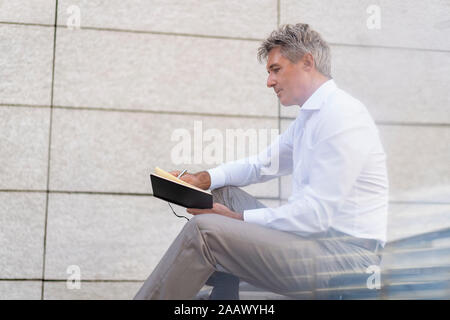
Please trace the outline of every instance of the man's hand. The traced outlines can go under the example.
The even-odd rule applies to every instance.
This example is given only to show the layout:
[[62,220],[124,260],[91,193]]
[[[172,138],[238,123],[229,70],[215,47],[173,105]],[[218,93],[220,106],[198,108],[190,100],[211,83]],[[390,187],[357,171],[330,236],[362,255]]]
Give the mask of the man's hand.
[[[209,209],[199,209],[191,208],[187,209],[187,212],[193,215],[209,213],[213,213],[218,214],[239,220],[243,220],[243,214],[235,212],[231,210],[225,206],[219,203],[213,203],[213,208]],[[211,182],[210,174],[206,171],[202,171],[197,173],[191,174],[186,172],[180,179],[195,186],[205,190],[209,189]],[[181,171],[172,171],[169,173],[177,177]]]
[[[208,190],[211,184],[211,179],[209,173],[206,171],[202,171],[197,173],[192,174],[186,172],[180,179],[186,182],[204,190]],[[170,171],[172,172],[168,172],[176,177],[182,172],[180,171]]]
[[232,211],[230,209],[223,205],[219,203],[213,203],[213,208],[209,209],[197,209],[189,208],[188,207],[187,212],[193,215],[203,214],[208,213],[213,213],[221,215],[240,220],[243,220],[243,214]]

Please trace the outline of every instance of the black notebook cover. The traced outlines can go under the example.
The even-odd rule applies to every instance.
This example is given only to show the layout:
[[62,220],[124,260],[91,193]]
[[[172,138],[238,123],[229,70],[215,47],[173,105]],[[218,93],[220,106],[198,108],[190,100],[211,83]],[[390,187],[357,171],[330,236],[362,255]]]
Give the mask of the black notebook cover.
[[205,209],[212,208],[213,204],[213,200],[212,195],[206,192],[200,191],[178,183],[158,176],[150,173],[151,182],[153,190],[153,195],[158,198],[187,208],[194,208]]

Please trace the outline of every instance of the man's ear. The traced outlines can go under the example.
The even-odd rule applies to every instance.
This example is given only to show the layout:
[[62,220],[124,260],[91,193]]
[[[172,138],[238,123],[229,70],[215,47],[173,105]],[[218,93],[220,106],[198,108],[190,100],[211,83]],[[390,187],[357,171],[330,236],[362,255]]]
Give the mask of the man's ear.
[[307,53],[302,57],[303,69],[308,72],[310,72],[313,68],[314,70],[315,64],[314,59],[312,55],[313,54]]

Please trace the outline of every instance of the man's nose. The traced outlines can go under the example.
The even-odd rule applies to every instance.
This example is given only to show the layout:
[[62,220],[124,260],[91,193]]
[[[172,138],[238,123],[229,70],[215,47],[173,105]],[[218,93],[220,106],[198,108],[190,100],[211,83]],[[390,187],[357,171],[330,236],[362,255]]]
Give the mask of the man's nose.
[[274,86],[275,86],[276,82],[271,75],[269,75],[267,81],[267,87],[270,88]]

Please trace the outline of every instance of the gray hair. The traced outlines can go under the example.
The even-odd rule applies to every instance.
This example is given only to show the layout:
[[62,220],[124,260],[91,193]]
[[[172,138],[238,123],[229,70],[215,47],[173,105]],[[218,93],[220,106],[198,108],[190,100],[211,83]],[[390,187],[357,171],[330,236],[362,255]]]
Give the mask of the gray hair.
[[300,23],[293,25],[288,24],[280,26],[278,30],[273,31],[267,39],[263,41],[258,50],[258,60],[261,62],[267,59],[270,51],[276,47],[280,47],[281,53],[293,63],[298,62],[306,53],[310,53],[314,59],[316,70],[328,77],[331,78],[331,58],[330,49],[327,43],[321,38],[320,34],[310,28],[308,24],[302,24]]

